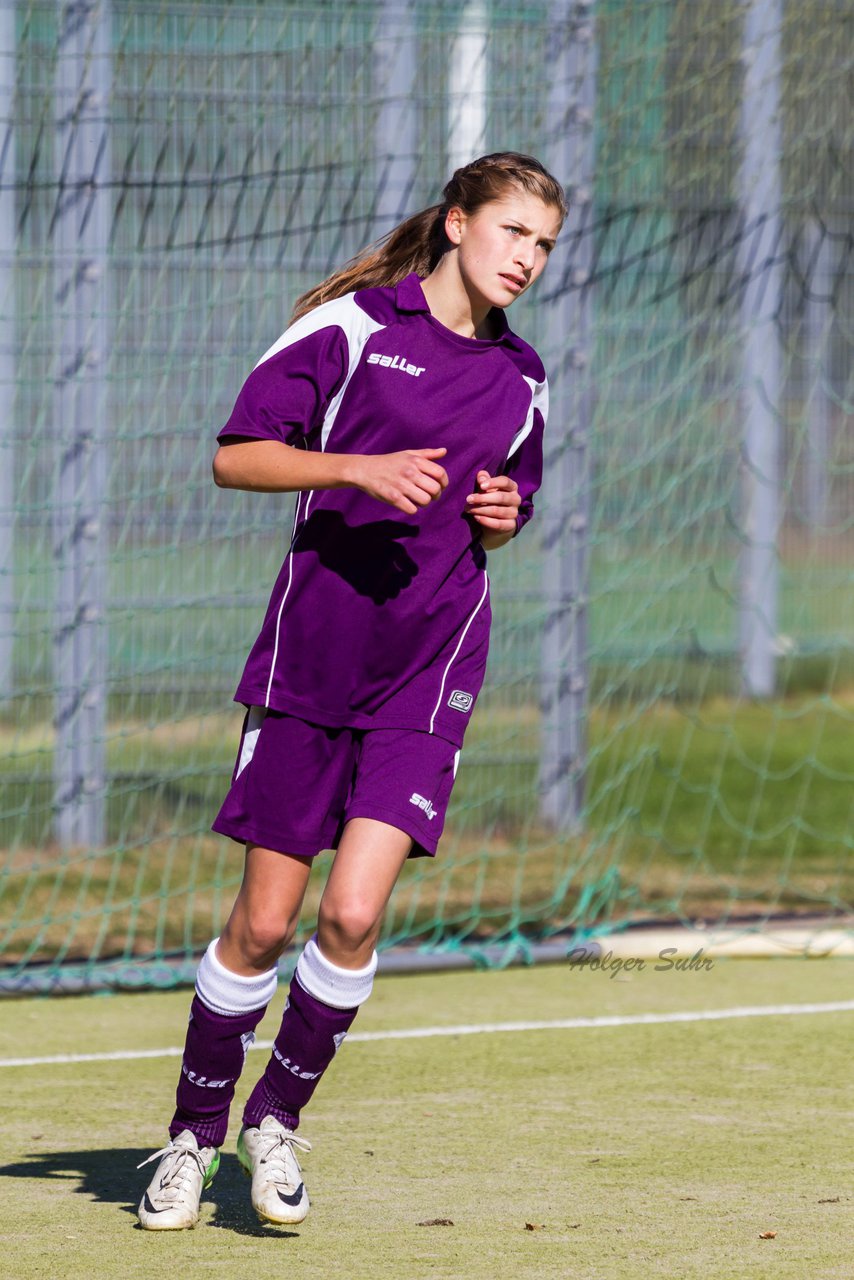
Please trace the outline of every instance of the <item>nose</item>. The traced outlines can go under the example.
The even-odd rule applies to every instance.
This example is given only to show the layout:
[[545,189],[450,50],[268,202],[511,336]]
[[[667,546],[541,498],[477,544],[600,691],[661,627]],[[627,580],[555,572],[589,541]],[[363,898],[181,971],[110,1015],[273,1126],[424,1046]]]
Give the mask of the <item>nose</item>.
[[517,251],[515,257],[515,263],[527,273],[532,270],[535,262],[535,250],[533,244],[522,241],[517,246]]

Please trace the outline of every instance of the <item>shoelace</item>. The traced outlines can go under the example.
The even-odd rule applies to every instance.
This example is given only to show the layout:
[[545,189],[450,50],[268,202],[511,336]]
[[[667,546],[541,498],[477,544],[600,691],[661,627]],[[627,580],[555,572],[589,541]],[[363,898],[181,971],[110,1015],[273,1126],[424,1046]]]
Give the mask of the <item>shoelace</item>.
[[169,1169],[161,1183],[158,1193],[168,1198],[176,1198],[181,1192],[191,1170],[186,1167],[188,1157],[195,1162],[203,1179],[206,1173],[206,1167],[201,1153],[191,1148],[170,1143],[141,1162],[136,1168],[140,1168],[165,1156],[173,1155],[177,1157],[174,1163]]
[[270,1165],[277,1172],[281,1169],[285,1183],[289,1181],[287,1163],[288,1155],[293,1160],[298,1172],[302,1170],[293,1147],[297,1147],[304,1152],[310,1152],[312,1148],[308,1140],[296,1134],[288,1132],[270,1135],[268,1147],[258,1161]]

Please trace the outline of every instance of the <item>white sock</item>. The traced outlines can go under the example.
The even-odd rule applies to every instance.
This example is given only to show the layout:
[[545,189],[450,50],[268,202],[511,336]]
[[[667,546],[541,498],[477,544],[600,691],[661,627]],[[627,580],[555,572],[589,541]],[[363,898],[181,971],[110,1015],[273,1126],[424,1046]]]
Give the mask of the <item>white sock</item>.
[[324,957],[317,944],[316,934],[307,943],[299,958],[296,968],[296,976],[303,989],[320,1001],[336,1009],[352,1008],[361,1004],[370,996],[377,965],[377,953],[373,952],[371,959],[364,968],[355,970],[341,968]]
[[266,972],[255,976],[236,975],[222,964],[216,953],[217,938],[212,941],[201,961],[197,973],[195,986],[197,994],[206,1006],[214,1012],[225,1015],[235,1015],[266,1007],[275,993],[278,980],[278,970],[275,966]]

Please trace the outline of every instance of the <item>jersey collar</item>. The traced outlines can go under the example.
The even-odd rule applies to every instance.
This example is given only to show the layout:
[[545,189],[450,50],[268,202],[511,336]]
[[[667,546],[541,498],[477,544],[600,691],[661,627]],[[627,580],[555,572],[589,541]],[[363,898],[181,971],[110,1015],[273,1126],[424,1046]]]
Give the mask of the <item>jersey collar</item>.
[[[430,309],[421,287],[421,278],[415,273],[411,273],[398,283],[395,288],[395,304],[398,311],[404,313],[423,313],[430,314]],[[504,311],[500,308],[493,308],[492,315],[497,328],[497,335],[495,339],[489,340],[495,345],[505,345],[518,350],[522,347],[522,342],[509,327]]]

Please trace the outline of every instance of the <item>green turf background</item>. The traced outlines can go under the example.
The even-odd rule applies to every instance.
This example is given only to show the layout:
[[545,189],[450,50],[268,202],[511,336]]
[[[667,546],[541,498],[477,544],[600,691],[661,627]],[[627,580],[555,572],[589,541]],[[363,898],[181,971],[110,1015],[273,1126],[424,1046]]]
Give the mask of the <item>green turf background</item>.
[[[134,1166],[159,1145],[171,1110],[177,1058],[0,1069],[3,1092],[2,1243],[10,1280],[177,1276],[366,1278],[481,1280],[581,1277],[585,1280],[711,1280],[849,1280],[854,1252],[854,1159],[850,1137],[852,1012],[678,1024],[516,1033],[346,1044],[305,1117],[303,1128],[316,1147],[304,1164],[314,1207],[306,1223],[291,1231],[257,1223],[234,1154],[235,1128],[195,1232],[155,1235],[136,1228],[133,1208],[148,1178]],[[357,1030],[689,1010],[851,999],[854,962],[841,960],[717,961],[710,970],[645,970],[617,975],[569,966],[380,979],[357,1024]],[[0,1058],[180,1045],[188,993],[11,1001],[3,1005]],[[240,1099],[263,1064],[264,1053],[251,1054]],[[282,992],[259,1034],[273,1036]],[[417,1225],[435,1218],[451,1218],[453,1226]]]
[[[587,930],[647,917],[723,919],[801,911],[849,912],[854,896],[854,791],[850,778],[854,695],[849,688],[834,697],[805,693],[771,706],[713,698],[693,709],[661,701],[591,714],[587,830],[578,838],[558,839],[537,822],[535,750],[539,725],[535,713],[487,710],[472,726],[455,794],[439,858],[409,863],[387,913],[384,942],[453,940],[479,933],[544,935],[579,924]],[[0,876],[0,965],[199,953],[222,927],[240,880],[243,858],[239,847],[206,831],[224,792],[239,728],[238,712],[187,719],[181,726],[133,721],[117,726],[108,757],[117,777],[109,810],[115,843],[104,849],[60,854],[39,829],[49,798],[50,744],[35,729],[20,738],[0,728],[0,784],[13,808],[26,814],[28,843],[10,849]],[[303,927],[312,928],[328,856],[312,878]],[[22,764],[35,757],[43,773],[23,775]],[[511,746],[527,752],[527,763],[513,762]]]

